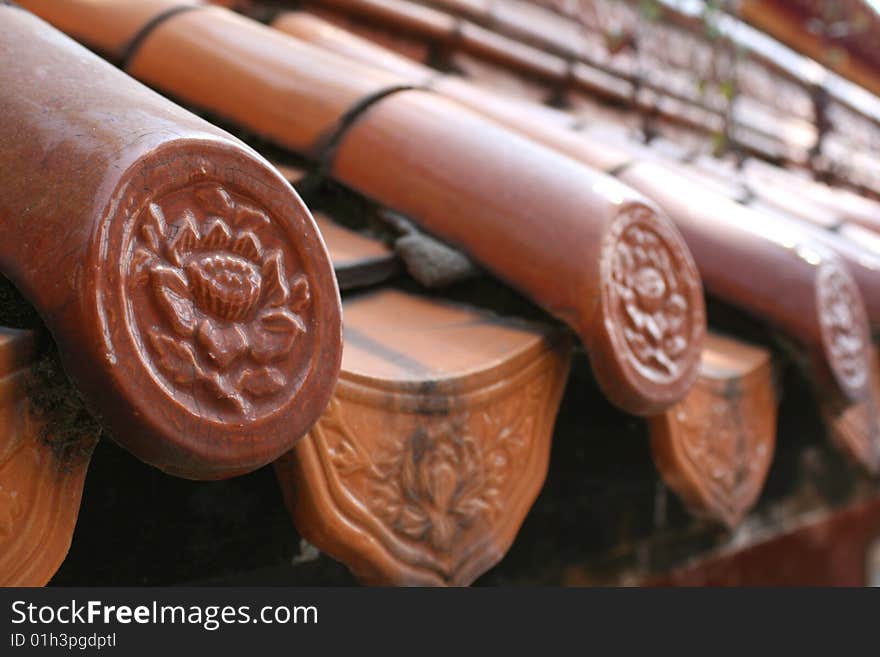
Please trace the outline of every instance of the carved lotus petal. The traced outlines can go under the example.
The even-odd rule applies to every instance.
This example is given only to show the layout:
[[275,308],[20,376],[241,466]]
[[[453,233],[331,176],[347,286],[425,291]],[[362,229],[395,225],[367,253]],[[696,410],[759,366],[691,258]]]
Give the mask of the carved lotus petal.
[[159,363],[161,367],[175,382],[188,385],[204,377],[205,373],[199,363],[193,348],[189,343],[173,337],[154,332],[150,334],[151,343],[159,356]]
[[226,246],[232,241],[232,235],[230,229],[221,219],[216,218],[208,222],[204,230],[204,236],[201,241],[200,247],[205,250],[221,248]]
[[430,541],[437,550],[444,551],[449,551],[453,543],[455,537],[457,526],[453,519],[447,516],[443,516],[435,519],[431,526],[430,537]]
[[290,296],[290,289],[285,274],[282,253],[276,249],[268,253],[263,263],[262,271],[262,275],[265,286],[266,297],[266,301],[269,306],[281,306],[287,304]]
[[[152,233],[157,240],[156,245],[150,244],[151,248],[155,250],[159,249],[158,242],[158,237],[164,238],[167,231],[167,223],[165,219],[164,213],[159,205],[155,203],[151,203],[148,210],[149,221],[144,225],[145,235],[149,243],[149,233]],[[149,231],[145,230],[150,227]]]
[[146,223],[142,228],[142,234],[149,248],[154,252],[158,251],[160,247],[160,242],[155,226]]
[[291,348],[297,333],[293,331],[271,331],[261,328],[255,328],[252,334],[251,355],[256,362],[263,364],[276,359],[284,355]]
[[628,328],[624,328],[624,334],[637,358],[641,361],[645,361],[650,360],[652,351],[645,337],[640,333],[632,330]]
[[196,318],[193,303],[184,274],[178,269],[162,265],[155,265],[150,272],[151,280],[157,301],[175,332],[184,337],[192,335],[196,325]]
[[207,354],[213,363],[222,369],[226,368],[247,350],[247,340],[241,328],[236,325],[220,327],[210,320],[205,320],[200,324],[197,337],[199,344]]
[[311,299],[309,286],[305,276],[300,275],[290,280],[290,301],[289,305],[292,310],[298,311],[307,306]]
[[253,310],[260,298],[261,284],[260,272],[254,264],[238,256],[226,253],[210,252],[193,257],[187,264],[186,269],[193,294],[200,309],[207,311],[217,317],[229,320],[241,320]]
[[649,315],[645,317],[644,327],[648,335],[654,343],[655,343],[661,339],[663,332],[662,328],[658,320],[662,320],[662,316],[656,315]]
[[262,249],[260,241],[256,235],[251,231],[245,231],[236,236],[229,249],[231,252],[251,261],[256,261],[259,259]]
[[195,219],[192,213],[188,211],[184,215],[184,217],[167,247],[167,253],[169,261],[173,264],[178,267],[182,266],[183,260],[200,241],[200,236]]
[[304,332],[306,328],[300,317],[286,308],[269,308],[260,313],[259,318],[262,325],[267,331],[276,332],[294,332],[292,333]]
[[237,227],[258,227],[268,225],[270,221],[269,217],[263,212],[257,210],[240,204],[235,211],[235,216],[234,220]]
[[158,260],[154,251],[143,247],[137,247],[132,255],[130,266],[130,270],[135,285],[140,285],[149,280],[151,269],[158,264]]
[[204,209],[210,213],[222,215],[226,215],[233,210],[234,204],[232,198],[225,190],[218,186],[200,188],[195,194]]
[[684,352],[687,347],[687,342],[683,336],[679,335],[675,335],[664,341],[663,346],[670,358],[676,358]]

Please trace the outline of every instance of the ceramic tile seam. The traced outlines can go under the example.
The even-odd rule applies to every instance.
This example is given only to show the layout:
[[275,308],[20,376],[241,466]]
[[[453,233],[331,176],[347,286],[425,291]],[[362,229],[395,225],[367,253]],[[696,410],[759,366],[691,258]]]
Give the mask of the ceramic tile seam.
[[119,65],[122,70],[126,70],[129,64],[137,53],[139,48],[152,32],[168,19],[183,13],[194,10],[204,9],[209,5],[191,4],[183,4],[168,9],[149,20],[133,37],[119,57]]

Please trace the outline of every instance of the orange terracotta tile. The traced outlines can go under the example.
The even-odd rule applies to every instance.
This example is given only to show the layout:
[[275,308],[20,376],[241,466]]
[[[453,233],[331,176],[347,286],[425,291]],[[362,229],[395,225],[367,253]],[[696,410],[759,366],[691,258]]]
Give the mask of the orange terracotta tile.
[[33,353],[32,337],[29,332],[0,328],[0,586],[42,586],[51,579],[68,552],[79,510],[84,480],[97,435],[81,435],[76,450],[58,448],[53,433],[47,433],[46,417],[31,403],[28,392],[33,386],[30,370]]
[[362,582],[376,585],[466,585],[498,562],[508,550],[546,475],[553,424],[567,375],[570,341],[558,332],[388,290],[349,301],[345,304],[345,347],[343,371],[332,403],[309,437],[275,465],[279,481],[299,532],[321,550],[346,564]]
[[698,382],[683,401],[664,413],[651,419],[651,440],[655,461],[667,484],[678,494],[693,513],[734,528],[758,500],[774,454],[778,402],[770,352],[711,332],[704,347]]
[[101,0],[94,2],[75,0],[68,2],[59,2],[55,0],[27,0],[18,4],[51,22],[54,26],[80,41],[86,43],[103,54],[115,59],[123,57],[134,39],[145,26],[165,13],[180,8],[197,6],[205,3],[200,0]]
[[[640,415],[682,396],[693,380],[705,319],[699,281],[677,233],[649,205],[613,180],[510,133],[446,100],[425,92],[412,91],[376,105],[351,127],[336,153],[332,172],[340,181],[416,219],[425,229],[460,247],[503,280],[521,290],[576,329],[587,348],[602,390],[614,403]],[[659,258],[658,270],[639,257],[643,251]],[[505,162],[503,176],[481,162]],[[648,329],[654,315],[664,318],[655,333]],[[422,135],[424,148],[416,149],[413,135]],[[387,164],[380,169],[372,165],[377,159]]]

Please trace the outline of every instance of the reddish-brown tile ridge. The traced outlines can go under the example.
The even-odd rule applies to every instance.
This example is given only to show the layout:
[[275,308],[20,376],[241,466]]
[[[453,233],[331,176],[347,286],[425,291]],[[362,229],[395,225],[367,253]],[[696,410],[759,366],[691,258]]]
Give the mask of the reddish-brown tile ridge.
[[205,4],[200,0],[101,0],[97,2],[70,2],[54,0],[27,0],[27,3],[17,3],[40,16],[51,15],[51,24],[106,56],[117,59],[122,58],[144,27],[168,12]]
[[[391,67],[428,81],[433,88],[541,142],[587,164],[623,172],[634,163],[653,164],[682,185],[697,192],[696,198],[682,192],[681,199],[702,198],[704,207],[713,209],[689,223],[685,214],[673,214],[701,238],[705,253],[707,240],[723,251],[725,243],[713,230],[712,223],[724,222],[724,208],[746,219],[726,224],[755,242],[741,250],[740,257],[759,260],[774,251],[783,260],[803,261],[798,255],[786,252],[793,245],[815,256],[817,249],[840,270],[840,258],[847,263],[867,302],[867,315],[876,326],[878,302],[877,258],[833,234],[797,220],[797,213],[814,223],[835,224],[825,207],[842,211],[837,189],[824,192],[821,185],[798,180],[785,190],[755,182],[757,163],[750,159],[744,176],[734,169],[702,160],[690,164],[691,153],[642,145],[604,125],[587,126],[574,133],[575,119],[566,113],[530,102],[499,95],[456,77],[431,75],[429,69],[401,60],[379,47],[303,13],[281,13],[274,26],[329,50],[381,67]],[[785,323],[798,315],[789,307],[787,320],[775,299],[750,291],[756,282],[736,268],[729,268],[726,282],[717,279],[717,269],[710,290],[793,336],[813,356],[813,379],[826,382],[835,355],[806,334],[824,332],[821,315],[814,315],[811,328],[794,329]],[[831,428],[835,435],[855,436],[860,433],[852,422],[847,423],[848,431],[841,431],[842,418],[855,417],[875,393],[865,377],[865,385],[835,397],[819,392],[823,406],[830,407]],[[859,220],[868,221],[872,202],[847,196],[847,204]],[[817,294],[809,265],[800,284],[806,298]],[[856,335],[866,336],[858,300],[852,320]],[[876,439],[876,432],[868,424],[859,439],[869,445]],[[853,362],[862,361],[861,371],[868,372],[870,361],[867,350]],[[808,192],[806,197],[791,194],[795,186]],[[856,399],[862,399],[844,413],[840,410]],[[738,298],[731,293],[730,286],[742,288]],[[871,460],[862,463],[871,471],[874,467]],[[870,450],[847,450],[864,455]],[[868,347],[867,340],[858,340],[859,344]]]
[[493,315],[388,290],[361,296],[345,303],[345,349],[342,371],[333,401],[310,435],[276,465],[276,472],[299,532],[321,550],[345,563],[364,583],[386,585],[467,585],[504,557],[546,476],[554,420],[568,373],[570,341],[561,330],[505,320]]
[[[700,375],[695,386],[681,402],[652,420],[655,451],[658,463],[668,482],[689,504],[695,512],[731,526],[735,525],[757,500],[772,457],[775,434],[776,401],[769,355],[766,351],[717,336],[710,336],[704,348]],[[535,121],[545,120],[562,128],[573,123],[573,119],[561,112],[498,95],[455,77],[442,76],[304,12],[284,12],[275,19],[273,26],[324,48],[420,79],[431,80],[432,87],[490,115],[489,106],[517,117],[532,114]],[[714,439],[720,425],[724,427],[723,440]],[[643,148],[644,156],[653,156],[651,149]]]
[[[4,46],[0,55],[0,110],[7,119],[0,124],[0,213],[8,239],[0,241],[0,269],[37,309],[56,340],[68,374],[114,439],[144,460],[171,473],[194,478],[217,478],[250,471],[275,459],[308,430],[329,401],[341,359],[341,304],[329,257],[308,210],[271,165],[243,143],[135,82],[27,11],[2,6],[0,24]],[[68,3],[50,3],[67,16]],[[130,5],[136,13],[148,5],[138,2]]]
[[[479,90],[465,94],[462,89],[479,89],[461,80],[452,89],[457,99],[520,132],[587,165],[619,172],[620,179],[661,203],[685,235],[705,278],[709,291],[776,325],[812,353],[818,377],[850,399],[862,399],[867,392],[867,359],[853,377],[839,373],[850,368],[840,363],[837,350],[824,339],[827,310],[817,306],[818,290],[816,273],[821,265],[836,272],[833,278],[852,282],[836,255],[820,245],[812,249],[809,232],[787,221],[748,209],[727,198],[728,194],[745,193],[707,185],[697,172],[631,141],[603,134],[601,130],[576,133],[565,129],[566,114],[543,107],[540,112],[558,117],[552,123],[532,121],[523,101],[513,101]],[[395,60],[382,56],[379,48],[354,47],[354,39],[328,29],[317,30],[305,23],[296,28],[294,18],[284,15],[275,22],[279,28],[293,31],[325,47],[370,59],[374,65],[386,65]],[[855,304],[851,331],[865,347],[868,334],[858,290],[848,285]],[[785,281],[772,274],[782,266],[789,272]],[[751,262],[747,275],[731,262]],[[845,360],[853,365],[859,354],[853,354]],[[765,271],[769,280],[757,280],[760,271]],[[568,117],[570,127],[575,121]]]
[[[624,409],[640,414],[657,412],[681,398],[695,379],[705,325],[702,290],[690,256],[674,227],[645,199],[614,180],[518,136],[436,94],[409,89],[409,81],[352,62],[216,7],[174,15],[150,32],[131,59],[127,70],[177,98],[208,108],[301,153],[324,159],[329,173],[347,185],[403,213],[433,233],[464,249],[498,276],[528,295],[580,332],[605,395]],[[635,257],[635,252],[656,255],[659,269]],[[277,108],[296,107],[296,120]],[[225,93],[230,85],[237,85],[237,94]]]

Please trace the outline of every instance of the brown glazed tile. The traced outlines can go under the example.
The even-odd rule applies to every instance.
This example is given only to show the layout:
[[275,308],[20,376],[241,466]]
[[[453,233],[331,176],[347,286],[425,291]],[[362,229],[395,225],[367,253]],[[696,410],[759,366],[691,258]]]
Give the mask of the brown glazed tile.
[[311,13],[300,11],[285,11],[276,16],[271,24],[273,28],[307,42],[356,61],[362,62],[409,80],[415,83],[423,84],[439,75],[436,71],[354,34],[329,22],[323,18]]
[[[273,28],[328,51],[342,55],[352,60],[398,75],[414,85],[426,85],[444,95],[490,116],[507,111],[526,115],[531,122],[569,127],[574,121],[569,115],[531,100],[522,101],[512,96],[501,94],[492,89],[487,89],[455,75],[445,75],[427,66],[410,60],[380,45],[328,22],[321,17],[302,11],[281,12],[272,23]],[[530,97],[534,95],[547,96],[547,87],[538,92],[523,91],[522,78],[516,78],[517,89],[522,94]]]
[[833,188],[809,178],[755,159],[749,159],[743,165],[743,176],[746,183],[757,191],[766,190],[767,195],[773,190],[775,199],[782,202],[786,196],[804,200],[820,208],[832,220],[828,222],[834,225],[841,221],[848,221],[875,230],[880,230],[880,203],[861,196],[842,188]]
[[144,26],[167,11],[183,7],[202,5],[202,0],[100,0],[93,2],[86,0],[27,0],[17,4],[48,20],[57,28],[105,55],[115,59],[123,57],[129,46]]
[[417,220],[426,230],[458,246],[500,278],[525,293],[576,330],[586,346],[600,386],[610,400],[629,412],[642,415],[667,406],[673,398],[680,399],[693,381],[705,324],[704,306],[698,276],[676,230],[642,198],[614,181],[554,152],[515,135],[452,102],[427,92],[412,91],[377,102],[352,125],[336,152],[331,172],[339,181]]
[[[568,129],[575,124],[575,119],[565,112],[533,102],[500,94],[453,76],[437,76],[430,83],[431,88],[502,124],[541,143],[589,165],[606,170],[615,168],[629,161],[632,156],[624,150],[611,148],[590,148],[581,137]],[[324,29],[320,24],[297,23],[296,14],[282,14],[274,26],[288,33],[331,52],[346,56],[348,67],[356,61],[390,72],[403,72],[405,66],[410,71],[405,81],[412,84],[420,84],[431,79],[428,67],[413,68],[415,63],[401,62],[381,47],[341,32]]]
[[[651,419],[653,443],[657,462],[670,486],[687,502],[694,512],[730,526],[736,525],[758,498],[772,458],[775,439],[776,400],[769,352],[711,334],[704,347],[699,379],[685,398],[663,414]],[[289,12],[280,16],[274,23],[275,27],[328,49],[389,70],[396,69],[414,76],[429,77],[430,70],[404,61],[402,66],[384,49],[326,24],[306,14]],[[461,99],[475,107],[485,104],[511,101],[454,77],[444,76],[432,87],[451,96],[440,82],[458,83],[453,91],[471,95]],[[699,182],[724,187],[723,181],[694,169],[687,172]],[[732,196],[744,196],[746,189],[728,184]],[[662,157],[652,141],[652,149],[642,148],[647,156]]]
[[553,52],[568,59],[582,58],[589,49],[583,29],[579,23],[532,3],[515,0],[493,0],[487,26],[498,32],[531,44],[546,51]]
[[[575,329],[587,347],[601,389],[619,407],[636,414],[656,413],[680,399],[695,380],[705,323],[702,288],[690,255],[675,228],[644,199],[616,181],[521,137],[435,93],[409,90],[384,96],[357,117],[335,143],[328,171],[342,183],[415,220],[426,230],[460,248]],[[172,16],[151,32],[134,55],[129,70],[164,91],[225,116],[294,150],[311,153],[346,111],[370,95],[399,88],[401,80],[300,41],[216,7]],[[560,130],[559,137],[574,146],[577,136]],[[637,254],[659,258],[659,269]]]
[[334,267],[339,285],[342,290],[349,290],[369,286],[387,279],[398,271],[399,265],[397,257],[393,251],[377,240],[366,237],[337,223],[322,213],[316,213],[314,217],[324,239]]
[[544,79],[548,81],[562,83],[567,80],[569,64],[566,60],[533,47],[514,40],[472,23],[465,22],[461,24],[450,47],[460,49],[467,53],[522,73]]
[[628,101],[632,99],[635,89],[632,82],[625,79],[577,61],[571,66],[569,83],[571,91],[585,93],[591,97],[598,96],[615,101]]
[[0,328],[0,586],[42,586],[51,579],[68,552],[78,514],[85,476],[97,435],[80,436],[76,450],[56,448],[55,435],[46,432],[46,419],[33,406],[27,390],[32,387],[30,369],[33,352],[32,337],[29,332]]
[[172,96],[206,109],[249,128],[261,135],[296,151],[308,153],[320,146],[323,140],[335,130],[346,111],[362,99],[399,83],[399,77],[364,68],[341,66],[339,58],[219,7],[208,7],[170,17],[150,33],[133,56],[127,68],[130,74]]
[[[766,216],[771,216],[780,224],[788,224],[805,233],[812,239],[830,249],[845,262],[861,292],[869,322],[877,333],[880,329],[880,255],[843,236],[817,226],[801,216],[777,210],[774,206],[761,211]],[[753,201],[749,203],[749,207],[760,207],[760,200],[757,204]],[[817,212],[815,205],[810,211]]]
[[423,38],[442,43],[448,42],[454,35],[461,20],[457,18],[431,8],[402,0],[319,0],[315,4],[322,7],[327,7],[353,14],[377,23],[388,26],[400,31],[416,34]]
[[427,40],[453,53],[467,54],[548,82],[562,83],[567,79],[568,63],[565,59],[477,24],[455,17],[434,9],[403,0],[331,0],[318,4],[355,15],[419,38]]
[[662,414],[651,418],[651,443],[655,461],[666,482],[681,498],[692,513],[723,524],[732,529],[738,524],[758,500],[774,454],[778,405],[770,353],[766,350],[709,332],[704,348],[698,380],[684,400]]
[[0,123],[0,215],[5,233],[16,238],[0,241],[0,270],[38,310],[57,343],[66,370],[92,412],[119,443],[145,461],[171,473],[192,478],[218,478],[250,471],[275,459],[308,430],[330,398],[341,358],[341,304],[329,257],[310,214],[293,190],[265,160],[238,140],[152,92],[21,8],[0,7],[0,111],[7,119]]
[[406,59],[417,62],[428,62],[437,57],[438,53],[444,52],[443,48],[435,41],[419,36],[413,31],[400,31],[391,26],[386,25],[349,13],[318,7],[313,10],[312,15],[319,17],[331,24],[343,29],[348,32],[358,35],[372,43],[380,44],[384,48]]
[[431,2],[425,2],[424,4],[436,6],[438,8],[461,16],[465,16],[475,20],[488,21],[492,19],[495,0],[434,0]]
[[477,84],[484,89],[509,97],[528,99],[535,105],[540,106],[558,94],[557,89],[561,80],[549,81],[539,76],[530,75],[487,57],[473,54],[463,51],[455,51],[445,56],[444,67],[455,72],[455,76]]
[[867,355],[870,339],[866,313],[859,289],[844,263],[834,252],[812,239],[803,231],[749,209],[714,193],[654,162],[643,162],[631,166],[622,173],[621,179],[656,200],[675,221],[693,253],[708,292],[774,326],[805,350],[815,384],[852,402],[864,400],[869,391],[869,371]]
[[[839,236],[817,225],[821,221],[826,226],[839,225],[825,206],[819,204],[821,197],[814,193],[796,195],[798,179],[777,169],[764,165],[753,164],[749,168],[753,174],[744,177],[753,195],[747,205],[781,225],[788,225],[803,232],[837,254],[844,262],[860,290],[868,320],[876,336],[880,323],[880,254],[855,241],[846,238],[845,234],[867,230],[855,224],[841,226]],[[871,474],[880,474],[880,386],[875,347],[868,345],[868,358],[870,383],[867,397],[855,403],[841,405],[839,400],[819,395],[819,405],[833,440],[848,456]],[[800,190],[813,185],[811,181],[803,180]],[[756,170],[760,170],[761,176],[754,175]],[[771,182],[775,179],[781,184],[775,185]],[[814,192],[822,191],[817,187]]]
[[553,426],[568,372],[570,341],[561,331],[504,319],[459,306],[448,305],[393,291],[381,291],[346,302],[343,368],[333,401],[308,438],[276,463],[276,473],[299,533],[327,554],[345,563],[362,582],[375,585],[466,585],[500,561],[512,543],[546,476]]
[[[676,169],[686,171],[689,176],[699,171],[698,181],[706,182],[725,196],[741,202],[778,225],[790,226],[832,250],[844,261],[860,288],[869,321],[875,330],[880,329],[880,259],[877,254],[831,231],[842,228],[841,215],[830,200],[833,191],[809,180],[801,179],[781,169],[764,164],[750,163],[742,173],[733,168],[709,162],[707,158],[690,165],[677,165]],[[732,194],[724,194],[724,186],[729,186]],[[748,197],[741,198],[744,191]],[[858,231],[858,225],[852,225]]]
[[[817,285],[815,253],[811,253],[809,241],[818,240],[854,267],[853,272],[868,305],[868,317],[875,318],[878,278],[872,264],[839,238],[792,223],[791,218],[769,210],[753,199],[754,211],[745,210],[736,201],[746,201],[748,192],[733,169],[679,164],[657,150],[640,145],[620,134],[609,133],[601,126],[578,135],[565,130],[565,113],[557,112],[561,119],[539,124],[526,118],[525,101],[518,108],[512,101],[502,98],[489,103],[484,92],[469,95],[462,90],[479,88],[467,82],[446,77],[439,81],[453,80],[458,85],[456,99],[533,138],[591,165],[612,169],[633,161],[653,162],[664,171],[656,180],[676,179],[684,190],[696,190],[702,202],[674,217],[684,221],[707,261],[712,261],[717,250],[727,250],[725,232],[740,233],[743,244],[737,256],[748,261],[765,259],[767,275],[790,260],[804,272],[798,285],[805,299],[817,299],[820,294]],[[868,361],[857,353],[849,353],[849,366],[857,368],[848,383],[841,384],[831,376],[836,351],[855,343],[833,335],[840,327],[826,328],[824,321],[834,314],[816,312],[809,318],[796,301],[785,308],[772,296],[761,297],[763,283],[732,265],[718,267],[715,262],[713,291],[786,332],[812,355],[816,374],[841,395],[822,402],[833,410],[834,417],[851,402],[871,394],[860,373],[866,373]],[[298,35],[326,48],[358,57],[380,67],[387,65],[380,48],[355,49],[346,45],[345,35],[322,33],[319,38],[302,29]],[[863,347],[869,346],[857,290],[848,287],[856,300],[850,328]],[[840,272],[843,281],[853,282],[834,255],[825,248],[823,257],[829,259],[831,271]],[[783,280],[773,294],[788,295],[789,281]],[[663,199],[655,189],[664,185],[656,182],[642,189]],[[724,219],[725,210],[742,217],[742,221]],[[683,203],[692,197],[689,191],[678,190]],[[824,214],[810,204],[815,222]],[[830,349],[826,340],[829,331],[837,342]],[[441,85],[435,83],[434,89],[447,93]],[[718,233],[719,223],[725,225]]]

